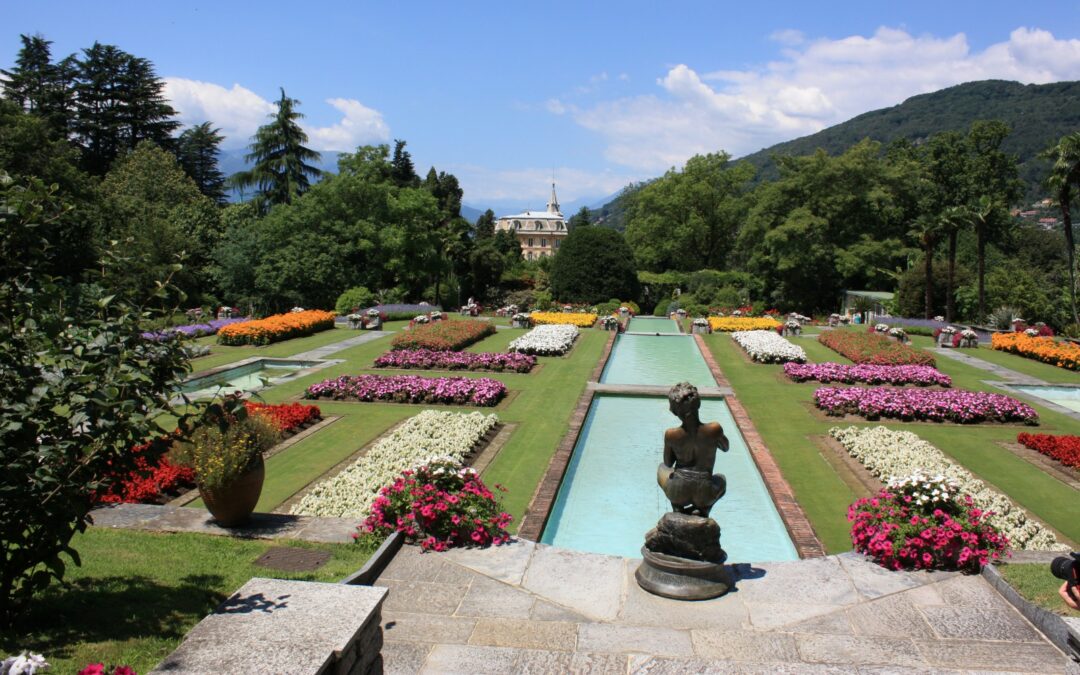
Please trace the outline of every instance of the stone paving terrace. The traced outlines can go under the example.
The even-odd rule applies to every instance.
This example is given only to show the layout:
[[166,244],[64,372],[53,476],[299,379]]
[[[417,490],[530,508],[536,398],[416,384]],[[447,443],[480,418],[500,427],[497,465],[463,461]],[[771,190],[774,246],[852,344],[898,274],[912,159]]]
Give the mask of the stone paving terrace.
[[1020,672],[1065,673],[1067,659],[981,577],[949,573],[890,573],[852,553],[792,562],[735,565],[739,575],[736,591],[714,601],[682,602],[655,597],[639,589],[632,575],[640,560],[576,552],[520,540],[502,547],[422,554],[416,546],[404,546],[375,583],[390,590],[383,609],[384,659],[386,673],[753,673]]

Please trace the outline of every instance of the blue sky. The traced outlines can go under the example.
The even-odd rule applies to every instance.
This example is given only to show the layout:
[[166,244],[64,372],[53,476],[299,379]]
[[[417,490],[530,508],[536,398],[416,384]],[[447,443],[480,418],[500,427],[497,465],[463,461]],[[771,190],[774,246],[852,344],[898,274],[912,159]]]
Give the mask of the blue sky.
[[18,34],[39,32],[54,42],[54,55],[62,56],[101,40],[153,61],[185,123],[210,120],[228,135],[226,147],[243,147],[283,88],[301,102],[314,147],[345,152],[360,144],[405,139],[421,173],[432,165],[460,176],[469,204],[502,208],[543,206],[553,168],[563,204],[591,203],[631,181],[657,176],[697,152],[725,150],[737,157],[918,94],[970,80],[995,78],[1034,82],[1080,79],[1080,6],[1075,2],[837,2],[823,3],[617,2],[309,3],[8,2],[0,44],[0,65],[10,66],[19,47]]

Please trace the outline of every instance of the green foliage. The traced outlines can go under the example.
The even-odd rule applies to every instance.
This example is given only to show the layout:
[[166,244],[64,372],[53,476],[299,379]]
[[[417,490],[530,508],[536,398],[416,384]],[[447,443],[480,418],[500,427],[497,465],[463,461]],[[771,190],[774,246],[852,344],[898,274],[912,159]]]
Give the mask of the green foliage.
[[309,139],[297,121],[304,116],[295,109],[301,101],[287,97],[282,87],[280,99],[276,103],[277,111],[270,115],[271,121],[257,130],[245,160],[255,165],[249,170],[239,172],[231,178],[231,183],[240,188],[255,187],[255,196],[253,200],[261,212],[276,204],[289,204],[306,192],[311,186],[311,179],[320,177],[322,172],[310,163],[319,160],[320,154],[305,146]]
[[496,220],[494,212],[488,208],[484,213],[479,216],[474,226],[474,236],[477,241],[493,238],[495,231],[495,224]]
[[[149,342],[140,337],[143,315],[122,292],[107,291],[96,283],[64,288],[45,273],[50,253],[41,237],[43,226],[68,208],[37,180],[16,186],[6,175],[0,175],[0,348],[0,462],[5,468],[5,479],[0,485],[0,538],[4,563],[0,567],[0,621],[13,622],[34,593],[65,574],[64,555],[78,564],[78,555],[69,543],[74,533],[86,530],[92,493],[105,486],[106,476],[123,474],[135,468],[131,447],[167,430],[158,426],[163,415],[175,414],[170,403],[176,385],[189,369],[181,341]],[[156,286],[164,296],[168,279]]]
[[578,227],[587,226],[591,224],[592,216],[588,207],[583,205],[580,210],[576,214],[571,217],[567,223],[568,229],[572,231],[574,229]]
[[212,491],[221,490],[252,469],[262,457],[264,452],[276,444],[280,436],[278,430],[266,416],[249,414],[243,404],[235,405],[235,400],[228,398],[224,404],[211,404],[204,415],[202,422],[193,430],[188,439],[177,444],[172,455],[178,463],[192,468],[195,472],[197,482],[202,489]]
[[573,231],[567,236],[553,262],[550,278],[553,295],[562,302],[579,302],[594,303],[613,297],[637,298],[640,288],[633,262],[633,253],[620,233],[605,228],[585,227]]
[[355,309],[362,309],[370,307],[375,304],[375,295],[367,288],[363,286],[357,286],[344,291],[338,298],[335,304],[335,309],[338,315],[346,315],[350,313]]
[[214,129],[208,121],[182,131],[177,141],[177,157],[181,165],[203,194],[218,204],[225,204],[225,178],[218,166],[219,145],[225,139],[220,134],[220,129]]
[[390,176],[394,183],[399,187],[420,187],[420,178],[416,173],[411,157],[410,153],[404,149],[407,144],[405,140],[395,139],[394,146],[393,157],[391,161]]

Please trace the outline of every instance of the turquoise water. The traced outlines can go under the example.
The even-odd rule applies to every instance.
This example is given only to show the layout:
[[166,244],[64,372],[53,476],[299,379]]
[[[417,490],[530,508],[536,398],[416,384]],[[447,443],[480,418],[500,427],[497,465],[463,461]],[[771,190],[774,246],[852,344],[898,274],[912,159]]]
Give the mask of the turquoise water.
[[670,386],[683,381],[688,381],[698,387],[717,387],[716,383],[703,357],[694,342],[692,336],[673,335],[663,337],[623,334],[618,337],[610,357],[599,382],[610,384],[632,384]]
[[670,334],[678,334],[680,333],[677,323],[670,318],[648,317],[634,317],[630,319],[627,328],[627,332],[640,332]]
[[[541,541],[547,544],[577,550],[639,558],[645,534],[671,508],[655,479],[657,466],[662,460],[664,430],[679,423],[668,410],[667,398],[596,395],[591,406]],[[730,452],[717,454],[715,471],[726,475],[728,488],[726,495],[715,505],[710,515],[721,525],[721,543],[732,562],[757,562],[799,559],[795,549],[724,400],[703,399],[700,417],[706,421],[719,421],[730,441]],[[674,338],[645,338],[665,342]]]
[[1076,412],[1080,412],[1080,387],[1029,385],[1014,385],[1010,385],[1010,387],[1022,392],[1051,402]]
[[181,386],[181,390],[191,398],[202,398],[215,395],[222,389],[229,392],[236,390],[251,391],[261,389],[264,385],[264,380],[277,379],[294,374],[298,371],[319,364],[311,361],[260,360],[254,362],[227,369],[215,374],[186,381]]

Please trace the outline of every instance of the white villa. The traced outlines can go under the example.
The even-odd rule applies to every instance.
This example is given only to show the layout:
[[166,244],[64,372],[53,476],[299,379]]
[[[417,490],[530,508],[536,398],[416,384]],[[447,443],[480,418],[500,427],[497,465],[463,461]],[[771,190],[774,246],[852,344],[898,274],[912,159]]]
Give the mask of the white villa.
[[560,210],[555,191],[555,184],[552,183],[551,199],[545,211],[528,211],[518,214],[498,217],[495,227],[497,231],[505,230],[514,232],[521,246],[523,255],[529,261],[552,255],[557,252],[561,241],[568,235],[567,224]]

